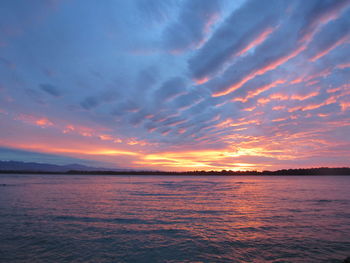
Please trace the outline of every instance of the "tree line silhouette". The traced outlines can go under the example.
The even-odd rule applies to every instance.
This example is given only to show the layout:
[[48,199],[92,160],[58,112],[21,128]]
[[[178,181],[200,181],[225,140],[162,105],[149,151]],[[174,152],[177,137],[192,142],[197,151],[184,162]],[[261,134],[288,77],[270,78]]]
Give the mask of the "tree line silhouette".
[[72,170],[65,172],[59,172],[23,170],[15,171],[17,170],[1,170],[0,173],[8,173],[27,174],[31,173],[40,174],[71,174],[94,175],[163,175],[190,176],[194,176],[198,175],[203,176],[234,176],[251,175],[258,176],[269,175],[273,176],[290,175],[296,175],[300,176],[305,175],[350,175],[350,168],[348,167],[336,168],[322,167],[320,168],[309,168],[289,169],[285,169],[273,171],[267,171],[269,170],[261,171],[252,170],[248,171],[234,171],[230,170],[212,171],[201,170],[180,172],[176,171],[154,171],[150,170],[140,171],[129,170],[123,171],[110,171],[106,170],[96,171],[92,171]]

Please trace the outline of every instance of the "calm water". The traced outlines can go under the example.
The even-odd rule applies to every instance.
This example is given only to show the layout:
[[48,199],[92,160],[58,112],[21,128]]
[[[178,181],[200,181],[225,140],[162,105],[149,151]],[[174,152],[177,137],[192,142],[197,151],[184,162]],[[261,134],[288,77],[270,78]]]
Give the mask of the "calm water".
[[7,262],[340,262],[350,255],[350,177],[189,177],[129,176],[27,175],[0,175],[0,250],[0,262]]

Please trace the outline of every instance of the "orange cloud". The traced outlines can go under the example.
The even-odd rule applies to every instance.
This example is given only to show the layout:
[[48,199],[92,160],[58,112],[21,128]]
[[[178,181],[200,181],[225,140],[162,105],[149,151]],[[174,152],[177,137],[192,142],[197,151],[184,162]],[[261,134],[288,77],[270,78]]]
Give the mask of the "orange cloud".
[[288,100],[289,98],[289,96],[285,94],[279,93],[275,93],[273,94],[272,94],[268,97],[272,100]]
[[285,80],[280,79],[268,84],[267,84],[256,89],[248,92],[248,94],[244,97],[237,97],[231,100],[234,101],[247,102],[248,100],[249,99],[254,97],[260,94],[262,94],[261,93],[286,82]]
[[327,9],[327,12],[320,13],[312,22],[309,26],[308,30],[307,30],[305,35],[300,39],[300,42],[305,42],[307,43],[311,41],[313,37],[322,27],[324,25],[328,23],[333,20],[337,19],[341,14],[341,11],[346,9],[346,8],[349,4],[349,2],[345,1],[339,1],[337,5],[334,5],[334,7],[330,9]]
[[54,124],[46,118],[42,118],[35,121],[35,122],[38,126],[43,127],[51,126]]
[[334,93],[341,90],[341,87],[337,87],[335,88],[331,88],[327,90],[327,93]]
[[47,118],[45,117],[38,117],[31,115],[24,114],[20,114],[14,118],[16,119],[14,120],[19,120],[25,123],[38,126],[44,128],[55,125]]
[[340,45],[344,44],[348,39],[348,36],[344,36],[344,37],[340,39],[334,43],[329,47],[327,49],[323,50],[315,55],[309,59],[312,62],[314,62],[326,55],[334,49]]
[[292,101],[293,100],[296,100],[303,101],[315,96],[319,95],[319,92],[317,91],[304,95],[300,95],[296,94],[291,96]]
[[294,112],[302,109],[302,107],[301,106],[298,106],[290,108],[289,107],[288,112]]
[[346,111],[349,107],[350,109],[350,102],[341,102],[340,104],[342,111]]
[[[326,105],[332,104],[337,102],[337,97],[338,99],[340,95],[336,96],[333,96],[329,97],[326,101],[319,103],[310,104],[306,106],[301,106],[293,108],[294,109],[296,110],[307,111],[316,109]],[[292,112],[291,109],[288,111]]]
[[277,86],[278,85],[285,83],[285,80],[280,79],[271,83],[258,88],[258,89],[248,92],[246,99],[249,99],[254,97],[262,93],[263,92],[268,90],[272,88]]
[[315,81],[311,81],[307,83],[306,82],[306,86],[311,86],[316,84],[319,83],[319,80],[313,80]]
[[102,134],[98,136],[101,140],[109,140],[107,141],[111,140],[114,140],[112,136],[110,135]]
[[209,81],[209,77],[204,77],[200,79],[196,79],[194,80],[196,84],[197,85],[201,85]]
[[[82,136],[87,137],[91,137],[95,135],[97,131],[96,131],[93,129],[92,128],[79,125],[67,124],[62,130],[62,131],[64,134],[71,133],[76,133]],[[102,140],[102,138],[107,141],[107,136],[105,135],[98,135],[96,136]]]
[[128,138],[127,144],[129,145],[133,145],[146,146],[155,145],[155,143],[150,143],[144,140],[140,140],[134,137],[133,137],[129,139]]
[[323,118],[325,117],[328,117],[330,114],[319,113],[319,114],[316,115]]
[[260,98],[259,100],[258,98],[258,103],[263,105],[271,101],[269,98]]
[[289,118],[276,118],[278,119],[273,119],[272,122],[279,122],[287,120]]
[[258,37],[251,42],[243,49],[238,53],[237,52],[237,56],[240,56],[244,54],[253,48],[259,45],[266,40],[266,38],[276,29],[272,28],[267,28],[266,30],[261,33]]
[[343,69],[348,68],[350,68],[350,61],[349,63],[345,63],[343,64],[337,65],[337,68]]
[[307,76],[304,80],[306,82],[311,81],[309,80],[315,79],[320,77],[324,78],[331,74],[331,69],[329,68],[327,68],[323,70],[312,75]]
[[250,112],[256,109],[256,106],[251,106],[253,107],[245,108],[244,107],[243,111],[249,111]]
[[267,65],[259,69],[254,71],[246,76],[240,81],[232,85],[228,88],[225,90],[218,92],[212,94],[213,97],[217,97],[226,95],[240,88],[241,87],[250,80],[254,78],[259,75],[263,75],[265,73],[274,69],[300,54],[300,53],[306,49],[306,46],[301,46],[289,54],[275,60],[271,62]]
[[276,111],[278,111],[282,110],[286,108],[286,106],[278,105],[280,106],[274,106],[272,109]]
[[235,126],[239,126],[251,124],[260,124],[260,121],[258,120],[251,120],[247,121],[239,122],[235,123],[231,123],[230,126],[235,127]]
[[183,128],[179,128],[181,129],[178,129],[178,133],[181,134],[185,133],[186,131],[187,130]]
[[302,82],[303,80],[303,78],[297,78],[295,79],[291,81],[290,80],[290,84],[297,84]]

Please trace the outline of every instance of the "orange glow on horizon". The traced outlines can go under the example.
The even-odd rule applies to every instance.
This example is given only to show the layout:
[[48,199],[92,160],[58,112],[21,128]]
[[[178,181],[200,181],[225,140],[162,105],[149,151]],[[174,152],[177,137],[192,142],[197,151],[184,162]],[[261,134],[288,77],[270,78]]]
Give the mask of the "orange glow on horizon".
[[67,148],[59,147],[55,145],[35,144],[25,144],[17,143],[7,144],[1,141],[0,144],[11,148],[15,148],[32,151],[30,150],[46,153],[54,154],[61,153],[85,155],[129,155],[134,156],[139,155],[139,153],[120,149],[96,147],[97,146],[83,144],[80,148],[76,147]]

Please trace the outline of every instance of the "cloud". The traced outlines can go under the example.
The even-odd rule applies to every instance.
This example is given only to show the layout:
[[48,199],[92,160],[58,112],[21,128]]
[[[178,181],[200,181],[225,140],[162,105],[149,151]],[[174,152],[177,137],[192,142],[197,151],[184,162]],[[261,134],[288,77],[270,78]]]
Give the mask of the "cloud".
[[[327,5],[327,9],[318,9],[318,1],[308,1],[307,4],[299,4],[302,2],[293,2],[294,6],[288,6],[290,14],[285,17],[282,24],[279,27],[269,38],[256,48],[255,52],[242,58],[228,68],[219,81],[208,83],[208,86],[214,86],[216,91],[213,94],[213,96],[224,96],[236,90],[241,87],[250,80],[257,76],[262,75],[283,65],[303,52],[307,47],[312,38],[311,36],[307,38],[307,42],[303,41],[305,34],[312,35],[324,25],[324,20],[319,17],[326,16],[327,11],[334,13],[332,17],[334,20],[341,13],[336,3]],[[305,20],[299,18],[305,16]],[[237,64],[241,65],[237,70]]]
[[31,115],[25,114],[20,114],[14,118],[16,119],[14,120],[19,120],[25,123],[38,126],[44,128],[54,125],[52,121],[51,121],[46,117],[39,117]]
[[[220,25],[211,38],[207,42],[195,55],[189,62],[189,67],[195,80],[208,80],[220,71],[232,63],[235,58],[240,56],[264,42],[268,37],[277,27],[287,6],[286,1],[273,1],[269,3],[269,8],[264,8],[264,2],[260,1],[247,1],[242,7],[234,11],[226,21]],[[259,11],[259,16],[255,15]],[[242,23],[243,19],[246,22]]]
[[141,109],[140,108],[136,103],[135,101],[131,100],[125,100],[118,103],[117,107],[114,108],[111,113],[112,113],[112,115],[119,116],[126,115],[124,114],[137,112]]
[[62,94],[59,88],[51,84],[47,84],[48,83],[44,84],[40,84],[39,86],[41,90],[42,90],[48,94],[54,97],[60,97]]
[[319,59],[326,55],[334,49],[341,45],[346,43],[350,44],[349,30],[350,24],[350,20],[347,18],[350,14],[350,8],[349,11],[342,16],[345,18],[340,18],[331,22],[324,26],[324,28],[315,36],[310,48],[307,52],[311,54],[310,61],[314,62]]
[[96,97],[88,97],[84,99],[81,103],[81,105],[84,109],[89,110],[98,106],[100,102],[99,101]]
[[161,87],[156,90],[153,95],[156,103],[163,103],[175,98],[176,97],[186,92],[186,83],[184,79],[180,77],[174,77],[164,82],[161,86]]
[[164,49],[173,52],[180,52],[199,47],[205,39],[212,24],[219,18],[221,11],[220,0],[203,1],[201,0],[186,0],[181,7],[179,15],[177,20],[166,27],[162,34],[163,45]]
[[[268,83],[263,83],[265,82],[260,79],[262,78],[259,79],[253,83],[250,83],[250,86],[254,88],[246,89],[245,90],[247,94],[243,97],[236,97],[232,100],[237,101],[247,102],[248,100],[257,96],[264,92],[269,90],[277,86],[285,83],[286,81],[287,80],[279,79],[272,81],[274,82]],[[261,85],[262,86],[257,86],[257,85]]]
[[[348,0],[332,1],[320,1],[315,0],[307,2],[311,4],[308,5],[307,12],[304,18],[306,22],[302,29],[300,30],[300,34],[299,39],[303,41],[310,41],[315,33],[317,33],[322,27],[324,25],[335,19],[339,18],[345,10],[350,6],[350,2]],[[304,4],[302,1],[301,3],[303,6]]]
[[175,108],[176,108],[179,110],[184,110],[190,108],[188,107],[192,107],[204,99],[203,95],[199,92],[195,90],[195,91],[190,92],[177,97],[173,102]]

